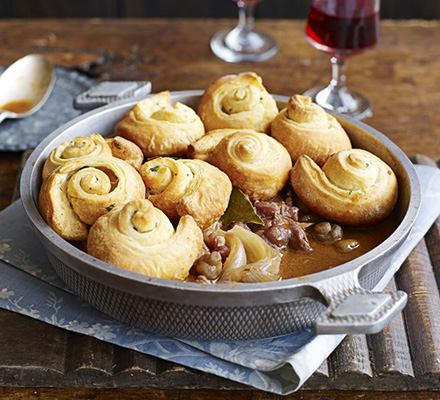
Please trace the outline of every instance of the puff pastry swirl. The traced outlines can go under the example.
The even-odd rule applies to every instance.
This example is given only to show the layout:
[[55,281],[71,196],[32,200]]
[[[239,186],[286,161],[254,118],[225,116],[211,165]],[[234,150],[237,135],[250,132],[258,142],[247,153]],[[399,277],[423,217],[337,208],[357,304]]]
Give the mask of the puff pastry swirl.
[[324,165],[321,170],[317,164],[308,156],[300,156],[291,173],[291,184],[297,195],[312,211],[325,218],[345,225],[356,226],[367,226],[382,221],[392,210],[397,200],[398,192],[398,185],[396,177],[391,168],[380,159],[367,151],[358,149],[340,151],[333,155]]
[[189,157],[207,161],[222,139],[237,132],[245,134],[247,133],[252,134],[256,131],[249,129],[217,129],[208,132],[201,138],[189,146],[187,154]]
[[116,134],[121,136],[133,142],[139,146],[146,157],[156,156],[179,155],[184,154],[189,144],[204,135],[205,129],[202,122],[197,114],[189,107],[181,103],[177,103],[172,106],[169,91],[165,91],[140,101],[125,115],[117,125],[115,129]]
[[248,130],[238,130],[234,132],[217,130],[209,138],[209,142],[199,146],[197,141],[192,147],[199,150],[191,153],[196,158],[205,158],[228,175],[233,185],[239,188],[253,200],[266,200],[275,196],[286,184],[292,164],[289,154],[281,144],[266,134]]
[[132,199],[138,199],[145,198],[145,185],[136,170],[122,160],[112,157],[97,156],[69,161],[57,169],[44,181],[40,191],[39,200],[39,210],[45,220],[59,235],[68,240],[83,240],[87,238],[88,232],[88,226],[93,224],[100,216],[106,213],[116,206],[124,203]]
[[123,160],[129,164],[137,170],[141,167],[144,157],[142,150],[134,143],[119,136],[112,138],[107,138],[106,141],[110,148],[113,156]]
[[94,257],[131,271],[153,277],[181,280],[186,278],[203,245],[203,235],[201,230],[196,224],[191,216],[184,216],[180,220],[176,230],[165,214],[160,210],[154,207],[150,201],[144,200],[133,200],[123,205],[115,207],[112,211],[99,218],[91,228],[87,243],[87,252]]
[[200,227],[206,228],[221,217],[227,208],[232,189],[232,185],[227,175],[214,166],[200,160],[195,160],[164,158],[155,158],[145,163],[140,169],[140,173],[148,190],[148,198],[154,205],[162,210],[169,218],[174,219],[184,215],[191,215]]
[[271,135],[286,147],[294,163],[301,155],[307,155],[315,161],[318,165],[322,166],[333,153],[351,148],[351,143],[348,136],[340,124],[334,117],[327,113],[319,106],[313,103],[310,97],[298,95],[295,95],[290,98],[286,107],[274,119],[271,126]]
[[105,139],[99,133],[93,133],[88,137],[77,136],[74,140],[62,143],[51,152],[44,165],[42,175],[44,181],[53,170],[71,160],[86,157],[103,155],[106,156],[111,156],[112,152]]
[[204,93],[199,103],[197,111],[203,122],[207,131],[226,128],[249,129],[268,133],[270,129],[270,123],[277,114],[278,110],[275,101],[262,84],[262,78],[253,72],[247,72],[237,75],[228,75],[219,79],[209,86]]

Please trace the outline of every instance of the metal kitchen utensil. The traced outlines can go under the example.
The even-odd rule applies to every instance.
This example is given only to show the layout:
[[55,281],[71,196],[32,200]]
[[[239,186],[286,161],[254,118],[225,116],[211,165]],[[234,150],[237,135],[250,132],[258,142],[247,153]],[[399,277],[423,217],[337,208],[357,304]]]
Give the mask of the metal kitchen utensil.
[[[394,233],[377,247],[356,259],[328,270],[306,276],[274,282],[251,284],[229,284],[207,285],[148,277],[125,270],[93,258],[58,236],[45,222],[39,214],[37,205],[43,165],[52,148],[77,136],[98,132],[105,135],[111,133],[116,123],[136,103],[135,99],[114,103],[88,113],[59,128],[39,145],[29,158],[24,168],[21,183],[21,195],[25,210],[56,271],[72,290],[95,307],[118,320],[155,333],[182,338],[217,340],[242,340],[277,336],[315,326],[319,333],[373,333],[383,328],[406,302],[406,296],[402,291],[388,294],[370,292],[386,273],[395,253],[407,236],[415,220],[420,203],[420,186],[413,166],[404,153],[386,137],[369,126],[344,116],[337,116],[351,138],[353,146],[366,149],[383,159],[397,174],[400,189],[397,212],[401,221]],[[203,91],[172,92],[172,99],[196,108]],[[285,105],[288,97],[274,96],[280,108]]]
[[[54,70],[51,61],[44,56],[37,54],[30,54],[16,61],[4,71],[0,77],[0,123],[7,118],[16,119],[26,117],[34,113],[42,107],[52,91],[55,79]],[[23,111],[16,111],[8,110],[6,106],[23,101],[29,104]]]
[[[55,67],[55,83],[51,94],[48,99],[40,110],[29,117],[17,120],[7,120],[3,121],[0,127],[0,151],[21,151],[29,149],[33,149],[47,136],[56,129],[82,113],[72,107],[72,102],[77,95],[94,86],[94,82],[84,75],[72,70],[58,67]],[[0,72],[2,71],[2,67],[0,67]]]
[[151,92],[151,82],[147,81],[106,81],[98,84],[94,87],[79,95],[74,100],[74,108],[81,110],[88,110],[105,105],[118,100],[124,99],[144,97]]

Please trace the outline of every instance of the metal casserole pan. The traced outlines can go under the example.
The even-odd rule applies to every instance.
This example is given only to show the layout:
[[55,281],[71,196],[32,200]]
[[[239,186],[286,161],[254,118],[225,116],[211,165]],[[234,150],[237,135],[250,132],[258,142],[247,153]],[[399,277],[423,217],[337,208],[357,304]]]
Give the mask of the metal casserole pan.
[[[243,340],[276,336],[315,326],[319,333],[372,333],[380,331],[406,303],[406,294],[402,292],[385,293],[369,293],[386,273],[394,254],[409,233],[420,205],[420,187],[412,164],[401,150],[382,134],[366,125],[348,117],[337,116],[351,138],[354,147],[364,148],[377,155],[393,169],[398,178],[400,190],[397,208],[401,222],[393,234],[377,247],[356,259],[334,268],[308,276],[268,283],[207,285],[153,278],[127,271],[96,259],[81,251],[57,235],[40,216],[37,205],[43,165],[51,150],[60,144],[77,136],[98,132],[104,135],[110,134],[118,121],[137,101],[132,99],[111,104],[85,114],[62,126],[41,142],[29,158],[24,168],[21,181],[21,197],[27,214],[57,273],[75,293],[98,309],[114,318],[142,329],[164,335],[182,338],[214,340]],[[196,108],[203,91],[172,92],[172,99]],[[281,109],[289,98],[281,96],[274,96]]]

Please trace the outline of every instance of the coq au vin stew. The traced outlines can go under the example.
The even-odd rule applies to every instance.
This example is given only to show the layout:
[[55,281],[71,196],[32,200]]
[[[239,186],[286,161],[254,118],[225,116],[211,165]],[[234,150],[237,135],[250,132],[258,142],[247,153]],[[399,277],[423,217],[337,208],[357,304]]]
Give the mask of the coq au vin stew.
[[398,223],[393,211],[398,195],[397,179],[391,168],[377,156],[363,149],[353,148],[350,138],[336,119],[306,97],[294,94],[281,111],[263,85],[261,77],[252,72],[220,77],[205,90],[196,110],[182,103],[172,104],[169,91],[162,92],[140,101],[124,115],[114,128],[114,134],[106,138],[97,133],[80,136],[53,149],[44,166],[38,208],[48,225],[65,239],[77,244],[93,257],[131,271],[153,277],[209,283],[241,282],[246,283],[276,281],[318,272],[352,260],[374,248],[393,232]]

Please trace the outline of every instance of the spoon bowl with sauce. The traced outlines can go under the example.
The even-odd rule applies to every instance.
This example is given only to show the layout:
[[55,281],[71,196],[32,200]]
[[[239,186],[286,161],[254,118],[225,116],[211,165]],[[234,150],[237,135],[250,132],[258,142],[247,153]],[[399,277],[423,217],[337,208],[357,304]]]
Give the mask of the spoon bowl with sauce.
[[7,118],[21,118],[26,117],[34,113],[41,108],[49,96],[53,88],[55,80],[54,70],[51,62],[44,56],[36,54],[31,54],[18,60],[5,70],[0,77],[0,123]]

